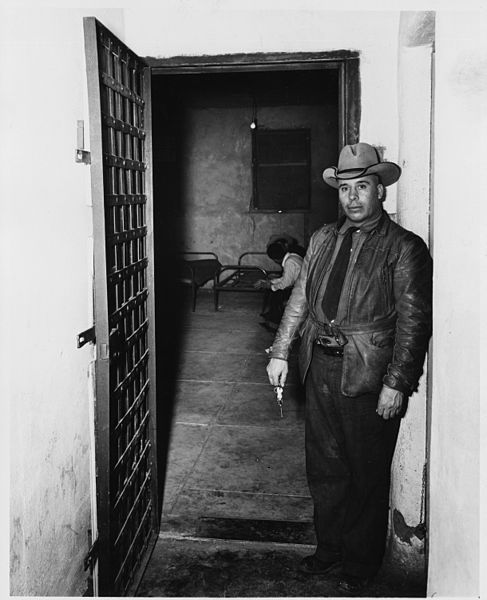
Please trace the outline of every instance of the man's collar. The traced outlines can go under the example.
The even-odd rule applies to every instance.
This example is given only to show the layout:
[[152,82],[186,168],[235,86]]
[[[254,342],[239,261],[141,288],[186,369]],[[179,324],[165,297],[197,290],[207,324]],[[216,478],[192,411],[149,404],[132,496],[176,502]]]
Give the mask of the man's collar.
[[[385,210],[382,210],[380,214],[376,216],[372,219],[357,228],[365,232],[377,231],[378,235],[385,235],[390,220],[389,216]],[[351,221],[347,219],[346,215],[342,215],[338,220],[336,224],[335,233],[344,234],[349,227],[356,227],[356,225]]]

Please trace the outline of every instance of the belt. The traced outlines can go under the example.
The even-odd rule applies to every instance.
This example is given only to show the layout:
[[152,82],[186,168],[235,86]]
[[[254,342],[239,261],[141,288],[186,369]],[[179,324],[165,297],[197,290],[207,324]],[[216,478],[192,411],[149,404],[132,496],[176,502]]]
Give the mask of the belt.
[[343,357],[343,347],[341,346],[332,346],[324,345],[318,341],[315,341],[314,346],[319,349],[319,351],[326,355],[338,357]]

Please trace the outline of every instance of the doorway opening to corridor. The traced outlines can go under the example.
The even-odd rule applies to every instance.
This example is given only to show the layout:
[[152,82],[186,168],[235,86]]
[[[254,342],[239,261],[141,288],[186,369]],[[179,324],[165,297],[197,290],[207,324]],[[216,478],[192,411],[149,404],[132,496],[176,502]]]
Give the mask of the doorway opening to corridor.
[[[187,288],[180,286],[182,252],[213,252],[222,265],[235,264],[243,253],[261,253],[250,260],[265,269],[270,267],[264,254],[270,236],[289,233],[305,247],[312,233],[324,223],[337,220],[337,193],[323,185],[321,174],[326,165],[333,164],[343,144],[358,142],[360,118],[359,54],[348,52],[313,55],[245,55],[241,56],[147,59],[152,71],[152,109],[155,296],[158,399],[158,433],[160,496],[161,536],[185,536],[282,542],[286,538],[302,544],[313,543],[311,504],[305,479],[304,458],[303,395],[298,381],[296,365],[285,400],[284,416],[281,420],[265,373],[266,349],[272,342],[272,335],[259,326],[261,298],[258,294],[221,294],[218,311],[214,310],[211,288],[200,291],[193,313]],[[310,140],[309,205],[304,208],[264,210],[255,207],[255,131],[308,131]]]

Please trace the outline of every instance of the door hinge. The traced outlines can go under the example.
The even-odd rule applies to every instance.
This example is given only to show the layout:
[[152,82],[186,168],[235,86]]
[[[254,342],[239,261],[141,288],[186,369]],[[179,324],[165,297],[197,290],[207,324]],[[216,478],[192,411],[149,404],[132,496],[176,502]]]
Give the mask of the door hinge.
[[84,149],[78,148],[75,152],[75,161],[76,163],[91,164],[91,155],[90,151]]
[[96,341],[95,340],[95,328],[93,325],[92,327],[82,332],[77,335],[77,347],[80,348],[86,344],[87,343]]
[[75,162],[79,163],[90,164],[91,162],[91,155],[90,151],[84,149],[84,120],[77,120],[77,147],[75,151]]
[[89,550],[84,559],[84,569],[85,571],[89,569],[93,570],[95,564],[98,559],[99,538],[96,538],[92,544]]

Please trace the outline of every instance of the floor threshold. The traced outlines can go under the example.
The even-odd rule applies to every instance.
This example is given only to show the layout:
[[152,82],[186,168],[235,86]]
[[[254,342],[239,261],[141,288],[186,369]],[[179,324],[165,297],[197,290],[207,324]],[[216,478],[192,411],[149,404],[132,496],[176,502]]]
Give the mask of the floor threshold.
[[282,521],[263,519],[200,517],[192,518],[169,516],[162,521],[160,535],[172,537],[179,536],[183,538],[231,540],[235,541],[306,545],[315,545],[315,537],[313,523],[309,521]]
[[222,538],[210,538],[196,537],[188,534],[168,532],[159,532],[159,540],[171,540],[186,541],[206,543],[226,543],[230,542],[236,545],[240,545],[247,548],[254,546],[263,549],[282,548],[306,550],[313,554],[315,549],[315,544],[305,544],[289,542],[256,541],[254,540],[245,540]]

